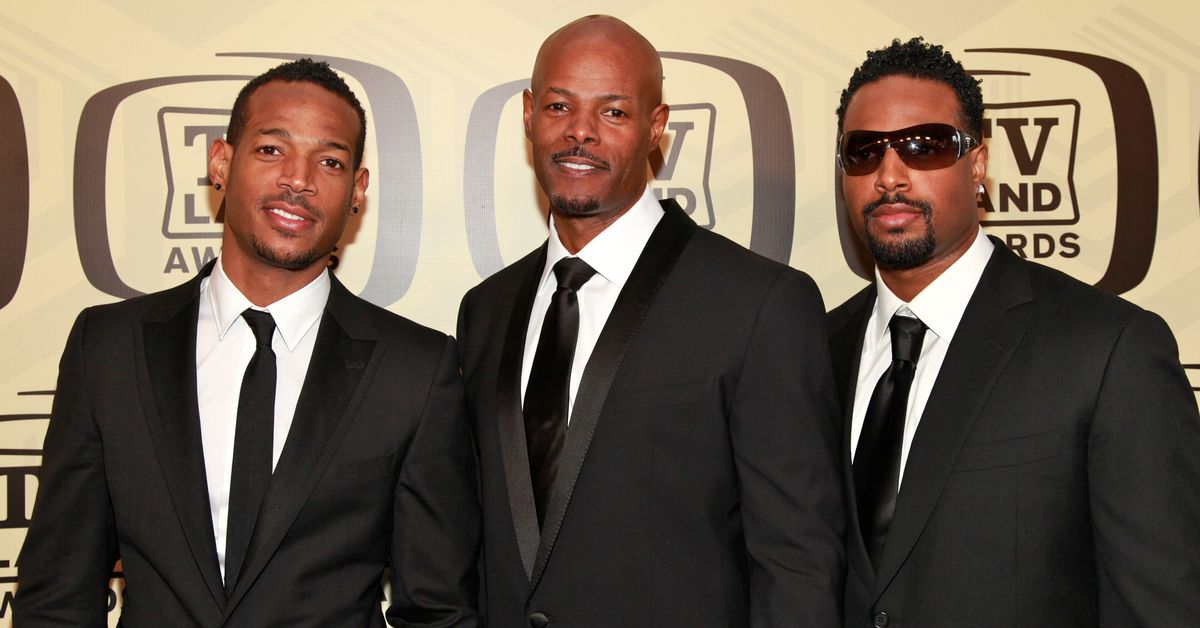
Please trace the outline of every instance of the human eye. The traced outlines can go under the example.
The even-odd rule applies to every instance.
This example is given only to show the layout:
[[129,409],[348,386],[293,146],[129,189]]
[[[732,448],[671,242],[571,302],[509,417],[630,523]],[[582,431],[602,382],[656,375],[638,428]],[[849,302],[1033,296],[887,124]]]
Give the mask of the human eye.
[[272,145],[262,145],[255,148],[255,152],[260,154],[272,156],[277,156],[282,155],[282,150],[278,146]]
[[941,152],[944,148],[945,143],[935,138],[929,137],[915,137],[909,139],[906,143],[907,152],[911,155],[924,157],[936,155]]
[[560,102],[552,102],[547,105],[547,110],[554,112],[566,112],[568,109],[566,103]]
[[612,108],[605,111],[603,115],[611,118],[618,119],[627,117],[628,114],[624,111],[616,108]]
[[885,141],[872,141],[866,142],[859,145],[850,147],[849,153],[851,157],[857,160],[866,161],[880,159],[888,146]]
[[326,157],[321,160],[321,164],[329,168],[334,169],[344,169],[345,166],[343,162],[335,158],[330,157]]

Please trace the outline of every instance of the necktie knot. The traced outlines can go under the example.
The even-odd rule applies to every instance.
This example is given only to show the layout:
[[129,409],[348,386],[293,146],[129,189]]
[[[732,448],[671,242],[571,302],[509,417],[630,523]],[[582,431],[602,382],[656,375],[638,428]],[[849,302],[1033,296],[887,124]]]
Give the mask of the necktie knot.
[[276,324],[271,314],[267,312],[248,308],[241,314],[255,335],[256,342],[258,347],[270,349]]
[[558,288],[576,291],[584,285],[590,278],[596,274],[595,270],[583,260],[577,257],[568,257],[562,259],[554,265],[553,270],[557,280]]
[[906,361],[915,365],[920,355],[924,335],[927,328],[919,319],[897,314],[892,317],[889,323],[889,327],[891,334],[892,361]]

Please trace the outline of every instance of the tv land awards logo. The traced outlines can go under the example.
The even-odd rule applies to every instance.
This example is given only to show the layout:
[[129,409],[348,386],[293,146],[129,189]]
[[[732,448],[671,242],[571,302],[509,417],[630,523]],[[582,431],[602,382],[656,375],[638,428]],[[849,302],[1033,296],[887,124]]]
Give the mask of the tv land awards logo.
[[40,446],[44,433],[44,423],[50,416],[48,410],[54,391],[34,390],[17,392],[18,405],[23,408],[42,408],[40,401],[45,400],[46,411],[30,411],[0,414],[0,485],[0,554],[0,619],[10,619],[17,577],[17,556],[29,524],[38,485],[42,451]]
[[[1116,60],[1092,54],[1049,49],[981,48],[966,50],[974,63],[974,55],[1035,68],[1028,71],[981,70],[974,73],[985,78],[985,99],[991,93],[1052,93],[1068,77],[1099,82],[1099,88],[1085,98],[1079,97],[987,104],[993,161],[999,159],[998,174],[982,200],[985,226],[1021,228],[1017,230],[995,229],[1016,253],[1051,263],[1087,256],[1096,268],[1107,255],[1103,270],[1093,284],[1116,295],[1134,288],[1146,277],[1154,251],[1158,212],[1158,156],[1154,114],[1147,86],[1135,69]],[[1075,186],[1085,168],[1090,182],[1099,175],[1108,180],[1104,188],[1083,198]],[[1088,137],[1088,146],[1099,146],[1096,137],[1111,137],[1095,155],[1079,153],[1080,137]],[[1000,83],[989,89],[988,82]]]
[[1034,229],[1005,233],[1005,240],[1010,249],[1022,257],[1042,260],[1056,256],[1069,259],[1080,255],[1079,234],[1068,229],[1080,221],[1080,211],[1074,179],[1080,112],[1078,100],[1064,100],[984,105],[990,115],[984,119],[984,137],[989,147],[991,182],[995,191],[987,190],[980,199],[984,226],[1030,227]]
[[[652,177],[651,190],[659,200],[672,199],[701,227],[712,229],[716,226],[716,215],[713,204],[710,182],[715,127],[716,109],[711,103],[671,104],[670,116],[665,133],[669,143],[665,155],[660,147],[650,155]],[[690,178],[685,173],[693,173]]]
[[[222,212],[207,176],[207,145],[224,134],[228,121],[228,108],[249,75],[215,74],[149,78],[113,86],[94,95],[83,107],[76,141],[74,194],[76,237],[83,270],[94,287],[121,299],[162,288],[163,275],[186,277],[219,254]],[[372,208],[376,234],[373,249],[366,243],[356,244],[356,254],[373,254],[366,282],[359,295],[383,307],[396,302],[406,293],[414,276],[419,249],[423,199],[420,140],[413,101],[406,85],[398,76],[378,66],[350,59],[317,56],[363,87],[358,94],[368,110],[368,146],[374,145]],[[161,169],[165,172],[165,202],[160,234],[142,230],[149,223],[140,212],[158,190],[146,185],[142,174]],[[289,60],[309,55],[257,51],[253,53],[221,53],[216,56]],[[148,259],[142,251],[163,248],[146,245],[155,241],[166,247],[158,259]],[[161,166],[148,161],[161,153]]]
[[[790,116],[785,95],[775,77],[758,66],[730,58],[681,52],[663,52],[666,98],[672,108],[663,143],[649,158],[650,188],[658,199],[673,198],[701,227],[746,227],[738,239],[755,252],[786,263],[791,256],[795,199],[795,165]],[[475,101],[468,120],[464,158],[464,212],[471,258],[478,275],[487,277],[529,250],[508,251],[508,258],[501,249],[501,231],[516,219],[503,214],[515,205],[526,211],[537,201],[530,189],[500,190],[510,179],[529,181],[529,163],[506,157],[520,154],[525,140],[519,133],[519,95],[530,86],[528,79],[503,83],[484,92]],[[710,180],[715,147],[739,146],[715,157],[721,160],[723,183],[740,180],[736,168],[745,168],[747,184],[715,192]],[[510,200],[498,204],[497,196]]]
[[4,138],[7,151],[6,158],[0,162],[0,220],[3,224],[0,234],[0,309],[12,300],[20,281],[25,261],[29,222],[29,194],[30,190],[29,169],[29,157],[23,117],[15,92],[9,82],[0,75],[0,137]]

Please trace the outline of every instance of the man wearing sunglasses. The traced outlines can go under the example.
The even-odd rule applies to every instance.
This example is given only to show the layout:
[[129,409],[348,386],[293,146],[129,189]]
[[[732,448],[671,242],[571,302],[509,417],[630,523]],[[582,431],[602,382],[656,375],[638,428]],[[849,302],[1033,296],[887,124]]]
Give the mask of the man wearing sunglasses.
[[849,221],[876,261],[875,282],[829,314],[832,357],[846,412],[843,451],[848,513],[846,626],[1194,626],[1200,611],[1200,420],[1169,329],[1158,316],[1050,269],[1022,260],[980,230],[978,200],[987,171],[988,148],[981,144],[983,104],[978,83],[943,48],[915,39],[869,53],[841,96],[837,157]]

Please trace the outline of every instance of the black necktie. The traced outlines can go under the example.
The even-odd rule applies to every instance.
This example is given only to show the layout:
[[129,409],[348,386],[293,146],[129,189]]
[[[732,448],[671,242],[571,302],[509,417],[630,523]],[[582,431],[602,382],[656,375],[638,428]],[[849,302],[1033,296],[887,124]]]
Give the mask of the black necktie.
[[247,308],[242,314],[255,336],[257,348],[247,367],[242,381],[237,412],[226,533],[225,570],[225,585],[227,594],[231,593],[236,583],[254,528],[260,506],[272,473],[272,449],[276,377],[276,358],[270,345],[276,325],[270,313]]
[[567,257],[556,263],[553,269],[558,284],[546,314],[528,380],[523,409],[531,477],[539,526],[543,526],[557,472],[567,426],[570,373],[578,335],[579,317],[577,290],[597,272],[580,258]]
[[909,395],[926,328],[920,320],[897,314],[890,320],[892,363],[877,383],[866,411],[853,466],[859,518],[863,538],[872,561],[877,564],[885,542],[897,499],[905,419]]

